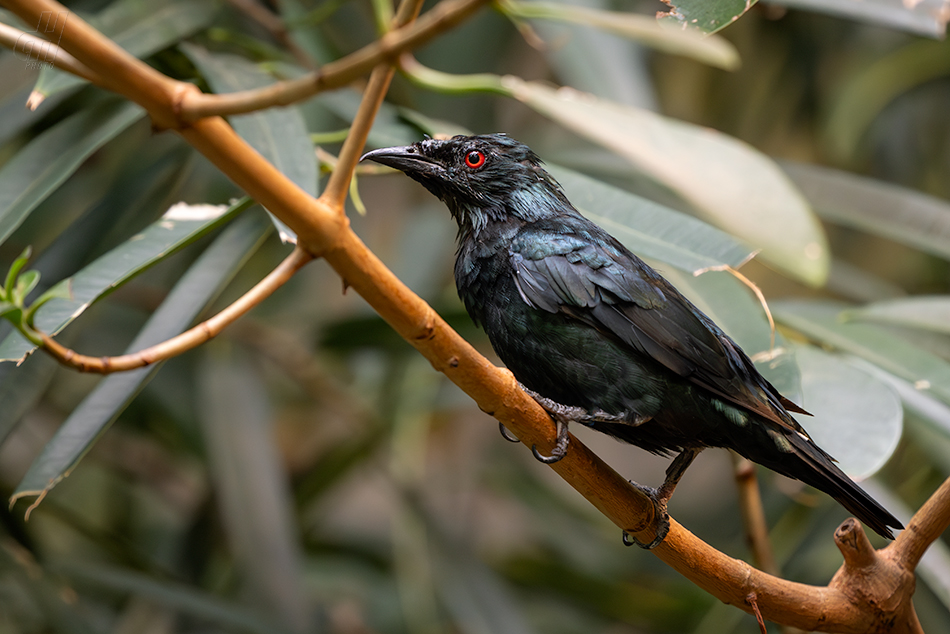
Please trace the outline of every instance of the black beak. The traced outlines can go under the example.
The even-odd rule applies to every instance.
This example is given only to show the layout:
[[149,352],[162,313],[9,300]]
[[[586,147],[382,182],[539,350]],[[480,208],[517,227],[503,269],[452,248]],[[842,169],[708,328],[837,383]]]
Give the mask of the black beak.
[[398,147],[384,148],[371,151],[363,155],[359,161],[370,160],[394,168],[410,175],[429,176],[435,176],[444,171],[442,165],[436,161],[424,155],[416,145]]

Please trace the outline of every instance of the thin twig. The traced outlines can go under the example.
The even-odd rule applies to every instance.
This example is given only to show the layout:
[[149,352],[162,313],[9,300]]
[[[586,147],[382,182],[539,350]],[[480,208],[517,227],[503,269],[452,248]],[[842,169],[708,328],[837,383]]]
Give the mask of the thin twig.
[[394,62],[402,52],[413,49],[465,20],[489,0],[444,0],[434,8],[411,24],[392,31],[373,43],[345,57],[325,65],[318,70],[297,79],[277,82],[261,89],[221,94],[206,94],[195,91],[184,94],[178,107],[178,113],[184,123],[212,115],[227,115],[245,113],[275,106],[287,105],[301,101],[323,91],[339,88],[364,75],[381,62]]
[[228,0],[230,4],[248,16],[270,33],[272,37],[287,49],[302,66],[310,68],[315,66],[313,58],[294,42],[289,33],[283,20],[272,12],[257,0]]
[[240,298],[213,317],[170,339],[135,353],[111,357],[92,357],[80,354],[61,345],[45,333],[40,333],[43,343],[42,348],[61,363],[83,372],[106,374],[144,367],[181,354],[217,336],[226,327],[257,305],[285,283],[301,268],[314,258],[298,246],[275,269]]
[[12,50],[16,53],[19,58],[25,61],[38,64],[48,64],[93,82],[98,82],[98,76],[91,70],[68,53],[55,44],[42,38],[0,22],[0,45]]
[[739,501],[743,522],[746,532],[748,542],[755,562],[758,568],[770,574],[778,576],[780,571],[775,559],[770,540],[754,464],[748,460],[730,451],[734,466],[734,471],[739,493]]

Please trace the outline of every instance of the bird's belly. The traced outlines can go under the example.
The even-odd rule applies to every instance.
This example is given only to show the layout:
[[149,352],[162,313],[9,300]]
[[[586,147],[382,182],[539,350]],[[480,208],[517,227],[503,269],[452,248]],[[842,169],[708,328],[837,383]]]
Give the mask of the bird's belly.
[[599,410],[611,415],[627,415],[631,421],[655,416],[667,395],[663,372],[652,359],[642,358],[628,347],[602,334],[595,329],[573,318],[532,308],[517,296],[485,312],[483,322],[495,352],[523,385],[544,397],[564,405],[582,408],[590,412]]

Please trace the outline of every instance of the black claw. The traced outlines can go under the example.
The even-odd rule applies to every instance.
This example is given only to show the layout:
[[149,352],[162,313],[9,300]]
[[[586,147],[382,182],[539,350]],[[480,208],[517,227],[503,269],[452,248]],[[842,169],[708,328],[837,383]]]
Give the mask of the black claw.
[[534,456],[537,460],[545,464],[552,464],[562,460],[567,451],[561,451],[559,452],[556,446],[551,455],[545,456],[539,452],[536,445],[532,445],[531,449]]
[[561,460],[566,455],[569,443],[569,434],[567,424],[557,417],[556,422],[556,443],[550,455],[546,456],[540,453],[535,445],[532,445],[532,453],[537,460],[545,464],[552,464]]
[[503,438],[508,441],[514,443],[519,443],[520,439],[511,434],[511,432],[506,428],[504,424],[499,422],[499,430]]
[[636,545],[645,550],[651,550],[661,543],[668,534],[670,527],[669,515],[667,509],[666,500],[660,496],[658,490],[653,488],[642,485],[633,481],[628,482],[645,494],[653,503],[655,511],[654,520],[654,529],[657,536],[649,543],[643,543],[625,531],[623,533],[623,543],[627,546]]

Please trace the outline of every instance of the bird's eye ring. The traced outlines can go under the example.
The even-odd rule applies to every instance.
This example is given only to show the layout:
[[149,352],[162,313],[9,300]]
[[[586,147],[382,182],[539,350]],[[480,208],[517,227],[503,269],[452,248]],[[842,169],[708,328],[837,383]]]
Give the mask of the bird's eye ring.
[[485,156],[481,151],[474,150],[467,153],[465,157],[465,164],[472,169],[477,169],[483,166],[486,160]]

